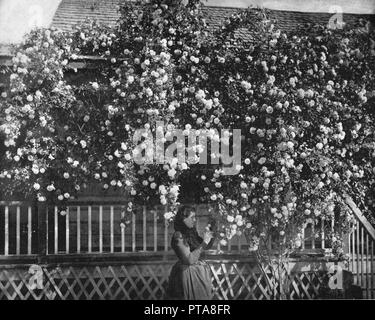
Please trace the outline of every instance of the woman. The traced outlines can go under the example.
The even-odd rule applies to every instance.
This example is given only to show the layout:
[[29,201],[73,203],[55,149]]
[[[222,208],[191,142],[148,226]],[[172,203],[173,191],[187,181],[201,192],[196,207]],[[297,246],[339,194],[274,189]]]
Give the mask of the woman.
[[170,274],[168,286],[166,294],[166,299],[189,300],[207,300],[212,299],[212,284],[210,270],[208,265],[205,261],[200,259],[201,252],[208,249],[213,245],[214,239],[211,231],[206,229],[202,240],[195,227],[196,221],[195,212],[194,207],[184,206],[179,209],[175,219],[174,226],[175,232],[172,238],[171,245],[179,260],[173,267]]

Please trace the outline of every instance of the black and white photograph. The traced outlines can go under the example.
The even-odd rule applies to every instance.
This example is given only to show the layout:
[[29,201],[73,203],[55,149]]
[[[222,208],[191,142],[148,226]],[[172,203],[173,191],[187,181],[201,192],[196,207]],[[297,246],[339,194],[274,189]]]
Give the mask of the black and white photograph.
[[257,300],[375,300],[375,0],[369,0],[88,0],[0,0],[0,300],[99,300],[144,301],[140,315],[170,317],[206,315],[227,319],[234,311],[231,301],[246,301],[249,306]]

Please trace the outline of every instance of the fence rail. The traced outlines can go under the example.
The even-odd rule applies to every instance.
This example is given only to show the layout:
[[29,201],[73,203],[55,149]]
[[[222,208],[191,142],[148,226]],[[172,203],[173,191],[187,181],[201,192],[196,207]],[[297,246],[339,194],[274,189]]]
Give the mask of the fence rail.
[[0,206],[0,211],[1,215],[0,222],[0,230],[1,234],[0,239],[0,255],[8,256],[9,255],[30,255],[38,253],[37,246],[37,221],[36,212],[32,205],[32,204],[27,203],[12,202],[7,205]]
[[[170,251],[170,240],[173,233],[173,228],[163,216],[167,209],[165,206],[156,206],[152,208],[140,207],[130,214],[126,210],[126,203],[84,202],[73,203],[68,206],[65,215],[61,215],[56,206],[36,206],[30,203],[18,202],[4,202],[0,203],[0,256],[24,256],[43,253],[47,255],[97,253],[122,253],[165,252]],[[330,248],[325,233],[327,222],[321,219],[318,223],[311,223],[305,226],[301,250],[314,250]],[[219,252],[248,252],[248,244],[244,236],[235,236],[224,246],[217,242],[213,247]],[[198,230],[202,232],[209,219],[209,205],[195,205],[198,219]]]

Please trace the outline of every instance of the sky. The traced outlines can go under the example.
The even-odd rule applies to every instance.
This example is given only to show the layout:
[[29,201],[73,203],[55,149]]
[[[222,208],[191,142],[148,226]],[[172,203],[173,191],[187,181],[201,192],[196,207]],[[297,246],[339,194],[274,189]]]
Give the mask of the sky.
[[[0,43],[16,43],[21,41],[24,34],[36,26],[45,27],[49,26],[61,0],[0,0]],[[202,0],[206,5],[213,6],[238,7],[247,7],[251,5],[259,6],[263,6],[270,9],[287,10],[315,12],[337,12],[337,6],[342,7],[342,12],[353,13],[375,13],[375,0],[207,0]]]
[[35,26],[48,27],[61,0],[0,0],[0,43],[13,43],[21,41],[24,34],[29,31]]

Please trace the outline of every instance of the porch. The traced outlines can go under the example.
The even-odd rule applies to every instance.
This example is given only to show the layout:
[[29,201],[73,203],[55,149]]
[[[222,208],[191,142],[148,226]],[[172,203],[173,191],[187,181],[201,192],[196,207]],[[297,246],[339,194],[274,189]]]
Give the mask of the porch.
[[[177,260],[169,244],[173,229],[164,218],[166,208],[161,206],[150,208],[144,206],[137,209],[136,214],[127,216],[126,211],[126,203],[113,199],[88,198],[81,201],[71,201],[65,216],[60,215],[56,207],[35,206],[32,202],[0,202],[0,299],[73,299],[77,300],[106,299],[162,299],[171,267]],[[375,232],[356,206],[348,198],[348,203],[357,219],[356,226],[348,236],[345,248],[350,257],[349,264],[339,263],[329,257],[330,248],[324,234],[325,220],[316,225],[306,225],[302,247],[290,263],[290,283],[291,299],[316,299],[322,297],[322,293],[327,286],[327,275],[337,265],[353,273],[354,284],[361,287],[363,298],[375,299],[375,287],[374,246]],[[257,266],[255,258],[250,254],[244,237],[234,236],[225,247],[217,243],[212,250],[205,253],[205,258],[210,265],[215,293],[214,298],[218,300],[237,299],[271,299],[266,282],[271,272],[262,273]],[[205,205],[196,205],[199,230],[207,222],[209,207]]]

